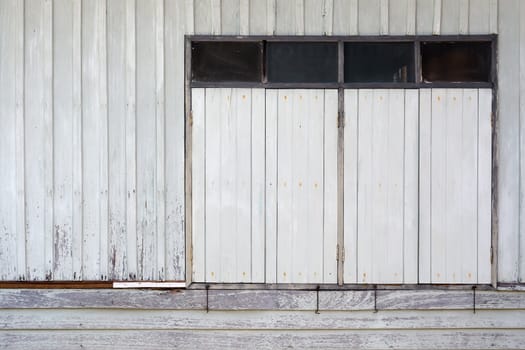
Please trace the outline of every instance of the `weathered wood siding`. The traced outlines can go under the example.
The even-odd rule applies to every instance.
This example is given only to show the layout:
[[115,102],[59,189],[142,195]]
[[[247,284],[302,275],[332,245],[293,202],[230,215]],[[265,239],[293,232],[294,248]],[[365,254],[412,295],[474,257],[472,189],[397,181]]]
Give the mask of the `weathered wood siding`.
[[277,90],[226,88],[208,88],[204,89],[192,89],[192,190],[193,230],[192,239],[193,273],[192,282],[220,282],[337,283],[336,247],[337,243],[337,119],[338,97],[337,89]]
[[506,283],[525,279],[525,214],[524,165],[525,65],[525,2],[517,0],[329,0],[321,1],[299,0],[160,0],[154,1],[96,0],[2,0],[0,4],[0,210],[0,280],[70,280],[139,279],[180,280],[185,278],[184,195],[184,34],[294,34],[341,35],[466,34],[499,33],[498,65],[499,69],[496,171],[498,254],[498,278]]
[[388,349],[393,348],[416,349],[517,349],[522,348],[525,335],[525,291],[477,291],[474,311],[472,291],[448,291],[430,290],[408,291],[395,290],[365,291],[320,291],[318,297],[316,291],[240,291],[210,290],[207,298],[205,290],[164,291],[66,290],[2,290],[0,294],[0,346],[7,349],[104,348],[127,349],[156,348],[255,348],[259,349],[300,348]]

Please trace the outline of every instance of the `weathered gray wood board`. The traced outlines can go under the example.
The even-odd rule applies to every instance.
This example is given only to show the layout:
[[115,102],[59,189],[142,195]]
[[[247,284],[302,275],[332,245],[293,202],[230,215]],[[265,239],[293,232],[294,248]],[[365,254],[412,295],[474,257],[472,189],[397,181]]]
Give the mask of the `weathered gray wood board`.
[[314,313],[317,307],[317,295],[315,291],[210,290],[208,298],[209,312],[206,312],[206,290],[0,290],[0,347],[10,349],[28,348],[51,349],[58,345],[62,348],[145,348],[181,347],[186,348],[248,347],[265,348],[354,348],[358,349],[409,348],[444,348],[449,349],[502,348],[509,349],[520,348],[525,334],[525,291],[480,291],[476,293],[476,313],[473,312],[473,295],[472,291],[430,290],[379,290],[375,299],[373,291],[320,291],[319,296],[319,314]]
[[328,348],[333,349],[389,349],[393,348],[414,349],[428,348],[439,349],[468,349],[491,348],[520,349],[523,345],[523,338],[525,334],[524,330],[488,330],[434,331],[412,330],[401,333],[397,330],[375,331],[333,331],[297,332],[252,330],[230,331],[204,331],[152,330],[145,331],[128,330],[124,331],[68,331],[0,332],[0,341],[9,349],[26,349],[31,346],[41,349],[55,349],[58,343],[62,349],[83,348],[105,349],[109,346],[113,349],[161,349],[178,347],[194,349],[227,348],[281,349],[287,348],[310,349]]
[[523,190],[520,180],[520,164],[524,161],[520,156],[520,125],[520,97],[520,44],[525,38],[520,38],[520,22],[524,22],[520,15],[520,6],[524,6],[521,1],[511,1],[499,1],[499,48],[498,65],[499,69],[498,86],[498,113],[497,117],[498,141],[497,147],[498,177],[498,204],[497,208],[498,218],[498,279],[505,282],[518,281],[519,277],[519,260],[525,258],[525,253],[519,251],[519,242],[523,234],[520,230],[520,220],[524,220],[520,213],[520,194]]
[[325,1],[251,0],[233,1],[205,0],[171,0],[150,2],[98,1],[5,0],[0,2],[1,29],[0,104],[0,280],[161,279],[172,280],[185,278],[184,197],[184,34],[349,34],[482,34],[499,32],[499,64],[497,182],[498,199],[499,279],[506,282],[522,281],[525,273],[523,192],[523,133],[525,64],[524,3],[517,0],[423,0]]
[[50,309],[46,310],[2,310],[0,317],[0,331],[41,330],[58,330],[62,329],[75,330],[124,330],[129,329],[146,330],[150,329],[167,330],[195,330],[236,329],[287,330],[291,331],[299,329],[308,330],[377,330],[406,328],[415,329],[431,329],[435,328],[446,329],[521,329],[525,328],[525,310],[484,311],[479,309],[475,314],[470,310],[459,310],[419,311],[412,310],[394,311],[380,311],[375,313],[371,310],[346,312],[321,310],[319,314],[309,311],[238,311],[234,312],[213,310],[207,313],[205,310],[189,311],[155,310],[113,310],[91,309],[77,310]]
[[[99,309],[188,310],[206,310],[206,290],[200,290],[63,290],[6,290],[0,291],[0,309]],[[319,291],[319,309],[327,311],[351,311],[374,310],[374,305],[379,310],[472,310],[474,306],[474,293],[468,290],[379,290],[375,292],[371,290],[349,290],[345,291]],[[212,290],[208,290],[208,305],[210,310],[280,310],[313,311],[317,308],[317,291],[293,290]],[[475,295],[475,310],[525,310],[525,291],[477,291]]]

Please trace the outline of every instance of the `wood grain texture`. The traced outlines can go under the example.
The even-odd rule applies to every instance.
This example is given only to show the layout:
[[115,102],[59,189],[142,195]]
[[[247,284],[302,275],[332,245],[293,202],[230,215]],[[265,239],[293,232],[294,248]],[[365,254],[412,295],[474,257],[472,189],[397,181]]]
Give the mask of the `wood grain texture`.
[[418,283],[430,283],[431,279],[431,217],[431,188],[432,160],[431,156],[432,138],[432,89],[421,89],[419,93],[419,192],[419,219],[418,244],[419,248],[418,259],[419,264]]
[[519,108],[520,94],[519,90],[520,80],[516,70],[520,63],[519,28],[520,19],[519,12],[520,1],[500,1],[498,13],[499,22],[499,48],[498,53],[499,71],[498,84],[499,88],[498,95],[498,140],[497,149],[498,171],[497,187],[498,193],[498,206],[497,210],[498,218],[498,280],[502,282],[512,282],[518,280],[519,270],[519,191],[515,190],[519,187],[520,158],[519,153],[519,120],[520,112]]
[[110,346],[115,349],[141,349],[146,346],[153,349],[182,346],[197,349],[222,348],[247,348],[255,346],[262,349],[293,348],[322,348],[345,349],[351,344],[360,349],[386,349],[393,348],[418,349],[422,348],[447,349],[455,348],[470,349],[484,348],[490,343],[492,348],[518,349],[522,347],[524,332],[520,330],[500,330],[496,331],[480,330],[443,331],[425,330],[413,330],[402,332],[396,330],[378,331],[333,331],[327,330],[315,332],[293,332],[271,331],[262,332],[258,330],[194,332],[165,330],[154,330],[143,332],[129,331],[109,331],[101,333],[97,331],[63,331],[59,332],[49,331],[25,332],[8,331],[0,333],[0,341],[13,349],[23,349],[36,346],[41,349],[55,349],[58,340],[63,348],[83,347],[104,348]]
[[191,1],[176,1],[170,0],[165,2],[164,13],[164,70],[166,78],[165,83],[165,189],[166,202],[165,211],[166,253],[165,276],[167,280],[184,280],[186,275],[185,262],[186,258],[185,231],[185,123],[187,117],[185,113],[185,92],[183,83],[185,76],[184,64],[185,58],[184,53],[184,34],[194,34],[194,12],[198,3]]
[[333,5],[333,34],[338,35],[357,35],[358,31],[358,0],[334,0]]
[[[418,148],[417,127],[417,95],[410,93],[405,100],[405,90],[387,90],[359,90],[358,111],[358,164],[357,175],[358,179],[357,192],[357,281],[361,283],[404,283],[416,281],[417,272],[413,267],[417,261],[417,243],[405,246],[405,242],[417,241],[416,219],[417,215],[417,156],[412,150]],[[406,113],[406,103],[410,109]],[[404,267],[405,259],[408,266]]]
[[358,125],[358,90],[353,90],[347,89],[344,96],[345,108],[344,150],[344,244],[345,248],[344,279],[344,283],[357,283],[357,263],[358,253],[357,249],[358,231],[358,147],[359,140]]
[[106,15],[106,2],[98,0],[89,2],[82,2],[82,140],[83,158],[82,189],[84,194],[83,217],[82,278],[90,280],[107,280],[108,196],[108,181],[107,124],[108,120],[107,107],[107,98]]
[[358,35],[376,35],[380,34],[381,28],[381,0],[368,0],[364,1],[358,1]]
[[490,258],[491,254],[492,240],[491,222],[492,174],[491,168],[492,160],[491,138],[492,134],[492,90],[486,89],[482,89],[478,90],[479,98],[478,129],[478,166],[477,195],[478,207],[477,214],[478,226],[477,249],[477,265],[478,283],[491,283],[491,277],[492,263]]
[[[78,263],[81,243],[80,237],[76,233],[81,229],[80,212],[81,203],[79,194],[81,149],[80,144],[80,87],[81,83],[80,74],[80,1],[57,1],[55,9],[55,14],[53,22],[53,114],[54,121],[53,130],[54,163],[53,168],[54,182],[53,255],[53,275],[55,280],[73,280],[80,275],[80,264]],[[72,87],[67,89],[62,88],[65,86]]]
[[11,54],[0,55],[0,122],[3,127],[0,130],[0,252],[0,279],[5,280],[25,279],[26,274],[25,239],[24,182],[24,120],[23,111],[24,63],[23,59],[24,51],[24,17],[23,4],[16,0],[0,2],[0,50]]
[[519,44],[520,48],[520,67],[519,71],[520,79],[520,141],[520,174],[520,225],[519,229],[520,235],[519,239],[520,243],[520,257],[518,282],[525,282],[525,163],[524,159],[525,151],[525,24],[523,20],[525,13],[525,4],[520,1],[520,40]]
[[240,24],[241,20],[240,15],[240,0],[220,0],[220,15],[221,31],[215,34],[232,35],[238,35],[240,32]]
[[[206,310],[206,290],[101,290],[89,289],[85,290],[63,289],[2,289],[0,293],[0,309],[76,309],[80,308],[91,309],[103,308],[112,309],[193,310]],[[272,290],[217,290],[209,289],[209,303],[217,310],[316,310],[316,291]],[[473,310],[473,291],[465,290],[377,290],[377,309],[382,310],[440,309],[445,310]],[[374,310],[374,290],[348,291],[320,291],[320,308],[326,310]],[[476,291],[476,309],[485,310],[521,310],[525,309],[525,291]]]
[[240,311],[234,312],[213,310],[206,314],[204,310],[185,311],[169,310],[111,310],[95,309],[73,310],[58,309],[42,310],[2,310],[0,317],[0,332],[11,330],[57,330],[65,329],[72,330],[119,330],[134,329],[138,331],[159,330],[210,330],[225,329],[244,330],[249,329],[295,331],[300,329],[304,331],[335,330],[382,330],[403,328],[408,329],[440,329],[447,330],[460,329],[467,330],[484,329],[488,330],[521,329],[525,328],[525,310],[478,310],[475,315],[471,310],[426,310],[382,311],[375,313],[370,310],[344,312],[327,310],[321,304],[320,315],[310,311]]
[[[128,251],[128,237],[135,228],[135,222],[128,222],[127,218],[128,212],[128,195],[135,194],[134,188],[129,193],[127,187],[129,173],[135,174],[135,166],[128,168],[127,156],[135,161],[135,134],[134,95],[132,101],[128,100],[127,91],[135,88],[135,63],[133,58],[131,67],[127,65],[128,61],[127,55],[130,35],[133,47],[135,43],[133,23],[128,23],[126,13],[130,4],[123,1],[112,1],[108,5],[108,112],[113,117],[108,120],[109,144],[109,171],[112,175],[109,181],[109,236],[110,248],[109,279],[127,279],[136,274],[136,270],[128,268],[128,255],[135,256],[132,252]],[[128,115],[133,112],[131,134],[127,134],[129,120]],[[128,155],[127,144],[132,143],[132,155]],[[136,208],[132,207],[133,213],[135,214]],[[127,45],[118,45],[123,42]],[[127,105],[131,102],[132,106]]]
[[490,0],[470,0],[469,7],[469,23],[468,21],[469,29],[469,34],[476,34],[491,33],[490,27],[491,13]]
[[191,204],[192,218],[192,256],[192,280],[197,281],[206,281],[206,218],[205,213],[206,203],[206,176],[205,172],[206,166],[206,110],[207,98],[205,89],[192,89],[192,106],[191,110],[192,126],[192,184],[194,188],[192,191]]
[[416,33],[421,35],[425,35],[432,34],[433,30],[434,16],[434,8],[433,6],[434,0],[417,0],[416,7]]
[[278,104],[279,94],[278,90],[267,90],[265,103],[266,111],[265,144],[265,198],[266,202],[265,207],[265,253],[266,257],[265,268],[265,283],[276,283],[277,279],[277,203],[278,177],[277,159],[278,149]]
[[52,4],[47,1],[30,1],[25,4],[24,30],[26,34],[24,41],[25,72],[24,91],[25,165],[26,177],[25,181],[26,249],[28,253],[26,257],[27,267],[27,280],[39,280],[52,279],[53,245],[53,191],[53,98],[52,93],[53,89],[52,32]]

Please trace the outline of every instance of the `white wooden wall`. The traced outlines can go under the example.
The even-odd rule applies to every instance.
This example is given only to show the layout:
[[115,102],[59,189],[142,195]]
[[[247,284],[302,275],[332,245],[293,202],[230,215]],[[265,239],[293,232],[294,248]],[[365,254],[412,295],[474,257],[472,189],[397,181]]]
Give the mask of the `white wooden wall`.
[[344,173],[345,190],[344,197],[345,258],[344,275],[344,283],[418,283],[418,215],[419,209],[418,192],[419,110],[419,90],[386,89],[362,90],[345,90]]
[[193,135],[192,144],[193,275],[191,280],[199,282],[337,283],[336,247],[337,238],[337,90],[282,90],[209,88],[192,90]]
[[525,98],[525,3],[518,0],[194,0],[1,0],[0,5],[0,197],[0,280],[184,279],[184,114],[183,61],[184,34],[341,34],[345,35],[392,34],[472,34],[499,33],[498,155],[498,277],[504,283],[525,279],[525,208],[523,204],[525,171],[523,167]]
[[492,91],[487,89],[421,89],[419,107],[420,111],[419,160],[419,283],[483,283],[487,284],[491,282],[491,220],[491,128]]

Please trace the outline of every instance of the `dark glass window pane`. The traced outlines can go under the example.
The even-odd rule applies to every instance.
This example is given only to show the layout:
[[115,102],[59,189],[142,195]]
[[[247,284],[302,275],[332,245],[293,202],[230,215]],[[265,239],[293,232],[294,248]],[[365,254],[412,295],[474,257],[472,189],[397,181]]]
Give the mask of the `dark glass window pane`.
[[421,45],[422,69],[422,79],[426,82],[490,82],[491,60],[491,42],[423,42]]
[[351,42],[353,43],[345,43],[344,52],[344,74],[345,82],[353,83],[368,82],[415,82],[414,63],[414,47],[412,42],[367,43]]
[[262,74],[261,42],[192,42],[192,80],[202,82],[260,82]]
[[269,42],[267,45],[267,55],[268,65],[267,70],[269,82],[311,83],[337,82],[337,70],[338,64],[337,43],[303,42]]

